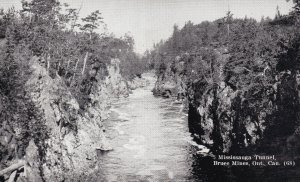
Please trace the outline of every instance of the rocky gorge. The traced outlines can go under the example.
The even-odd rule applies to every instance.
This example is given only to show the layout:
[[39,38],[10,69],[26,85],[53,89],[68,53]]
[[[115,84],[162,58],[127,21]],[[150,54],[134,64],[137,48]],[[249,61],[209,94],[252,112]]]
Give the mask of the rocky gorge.
[[[97,171],[97,150],[112,150],[110,145],[105,136],[102,122],[108,118],[109,110],[111,102],[121,97],[127,97],[132,90],[147,84],[143,78],[136,78],[131,81],[124,80],[120,73],[119,67],[120,61],[114,58],[107,66],[107,75],[102,79],[100,74],[94,78],[99,81],[92,86],[89,97],[90,99],[88,104],[84,110],[80,108],[79,104],[59,75],[54,78],[50,77],[46,69],[40,65],[40,58],[34,56],[29,62],[31,73],[29,80],[26,83],[26,97],[32,100],[41,115],[40,120],[44,121],[44,131],[47,131],[47,138],[43,144],[45,148],[40,148],[36,145],[34,140],[30,141],[25,152],[25,156],[18,160],[26,160],[24,169],[17,181],[67,181],[84,179]],[[13,160],[8,163],[13,164],[17,160]],[[12,144],[10,141],[7,146]]]
[[111,182],[128,181],[287,181],[291,178],[299,179],[300,143],[300,1],[293,0],[294,8],[287,15],[282,15],[278,8],[274,18],[262,17],[259,21],[253,18],[235,18],[229,10],[224,17],[211,21],[204,21],[198,24],[188,21],[181,27],[174,25],[172,36],[155,44],[142,55],[136,52],[134,40],[129,33],[117,38],[113,33],[109,33],[100,11],[96,10],[80,20],[80,10],[55,0],[22,0],[20,9],[0,10],[0,180],[9,182],[42,181],[107,181]]

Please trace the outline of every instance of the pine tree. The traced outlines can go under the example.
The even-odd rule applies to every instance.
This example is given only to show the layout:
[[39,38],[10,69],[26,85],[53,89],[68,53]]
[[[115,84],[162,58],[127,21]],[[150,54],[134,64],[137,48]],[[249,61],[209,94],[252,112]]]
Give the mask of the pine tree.
[[100,14],[99,10],[97,10],[91,13],[91,14],[84,18],[82,18],[82,20],[85,24],[80,28],[82,31],[87,32],[90,34],[90,38],[91,37],[95,30],[96,29],[98,29],[100,25],[100,23],[103,23],[103,18],[101,16],[101,12]]

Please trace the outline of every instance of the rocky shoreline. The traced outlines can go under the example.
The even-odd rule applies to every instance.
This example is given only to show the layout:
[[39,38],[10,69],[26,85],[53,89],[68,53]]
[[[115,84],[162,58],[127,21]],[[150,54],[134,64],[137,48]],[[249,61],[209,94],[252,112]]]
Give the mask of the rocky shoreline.
[[[84,110],[81,109],[78,102],[68,89],[58,74],[54,79],[50,77],[46,69],[39,64],[39,57],[33,57],[29,63],[32,73],[26,84],[26,90],[28,98],[31,99],[40,112],[45,125],[44,131],[49,131],[43,149],[39,148],[33,140],[29,142],[24,158],[25,162],[24,172],[18,173],[18,181],[77,181],[93,174],[98,169],[97,158],[97,150],[107,151],[112,149],[104,134],[102,122],[109,116],[109,108],[112,101],[121,97],[127,97],[132,90],[147,84],[145,79],[141,78],[135,78],[131,81],[127,81],[121,76],[119,66],[119,60],[113,58],[107,66],[107,75],[104,79],[96,78],[99,81],[94,85],[90,94],[90,98],[89,103]],[[42,159],[40,153],[42,149],[43,155]],[[11,161],[12,164],[18,161]]]

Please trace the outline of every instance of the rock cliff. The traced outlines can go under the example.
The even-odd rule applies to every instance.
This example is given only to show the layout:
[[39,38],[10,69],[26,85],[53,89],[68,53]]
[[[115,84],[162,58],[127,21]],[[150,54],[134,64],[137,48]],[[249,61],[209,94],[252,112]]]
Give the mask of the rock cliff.
[[39,166],[40,174],[40,178],[35,175],[27,176],[28,180],[41,179],[48,181],[69,181],[82,179],[94,172],[97,168],[97,154],[96,150],[112,150],[104,135],[102,121],[108,117],[110,104],[113,98],[128,96],[130,90],[143,84],[138,85],[142,79],[130,82],[130,89],[127,82],[120,76],[119,65],[119,61],[116,59],[111,60],[111,63],[107,65],[107,75],[102,79],[103,75],[98,74],[96,77],[97,83],[92,85],[88,103],[84,109],[80,108],[79,104],[66,85],[60,76],[56,74],[55,78],[51,78],[44,67],[39,64],[39,59],[35,57],[30,60],[29,66],[32,72],[26,84],[26,92],[40,112],[45,124],[45,131],[48,137],[45,141],[44,146],[44,150],[39,150],[32,141],[27,149],[26,156],[29,160],[33,158],[29,156],[33,153],[44,151],[35,161],[30,161],[33,165],[28,165],[27,170],[32,168],[36,170],[36,166]]
[[[199,143],[206,145],[215,153],[242,153],[261,152],[275,154],[289,153],[293,151],[299,151],[299,141],[295,142],[294,138],[300,134],[296,131],[299,131],[299,75],[297,72],[285,71],[280,72],[273,78],[264,70],[252,79],[256,79],[253,85],[242,85],[235,87],[232,83],[235,78],[225,71],[225,67],[229,60],[230,56],[225,48],[214,49],[214,55],[212,63],[209,67],[211,70],[204,75],[200,75],[205,71],[198,72],[196,67],[192,61],[193,55],[185,54],[177,57],[173,62],[174,68],[172,68],[172,64],[167,65],[165,71],[159,74],[154,90],[154,94],[166,96],[174,96],[178,99],[183,96],[185,105],[188,109],[189,119],[189,127],[191,132]],[[200,66],[205,69],[205,64]]]

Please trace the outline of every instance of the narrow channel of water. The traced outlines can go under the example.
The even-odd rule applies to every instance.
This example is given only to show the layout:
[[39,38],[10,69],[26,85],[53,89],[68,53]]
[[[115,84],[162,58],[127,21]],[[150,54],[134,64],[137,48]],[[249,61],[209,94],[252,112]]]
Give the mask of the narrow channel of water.
[[137,89],[127,98],[123,98],[112,105],[110,119],[104,122],[106,130],[106,134],[114,150],[106,152],[99,152],[99,173],[96,181],[119,182],[181,182],[185,181],[190,182],[232,182],[247,181],[251,182],[256,181],[291,181],[289,179],[295,179],[293,181],[300,181],[299,168],[280,166],[257,167],[237,166],[233,167],[213,166],[213,158],[209,157],[203,157],[203,153],[208,152],[204,146],[198,145],[194,142],[188,127],[187,114],[182,111],[182,105],[174,102],[172,99],[165,99],[158,97],[154,97],[151,91],[156,79],[152,74],[147,74],[143,76],[148,79],[150,83],[147,87]]
[[112,111],[110,119],[105,122],[106,134],[114,150],[102,154],[99,158],[99,163],[105,179],[109,181],[190,181],[193,176],[193,159],[196,152],[200,150],[202,146],[199,146],[193,141],[188,129],[187,114],[182,111],[182,105],[174,102],[170,99],[165,99],[153,96],[151,90],[154,86],[155,78],[150,74],[144,76],[149,80],[150,84],[146,87],[137,89],[128,97],[120,100],[112,106],[111,111]]

